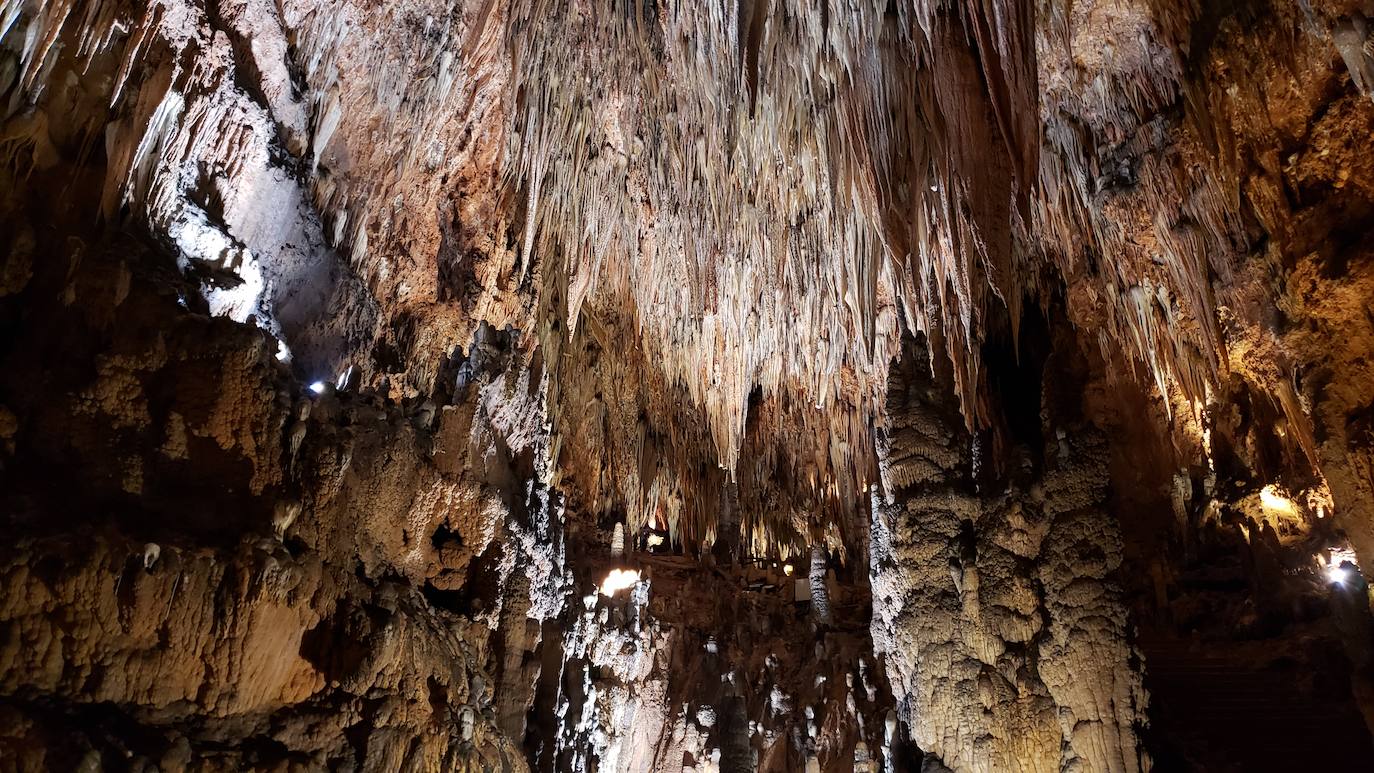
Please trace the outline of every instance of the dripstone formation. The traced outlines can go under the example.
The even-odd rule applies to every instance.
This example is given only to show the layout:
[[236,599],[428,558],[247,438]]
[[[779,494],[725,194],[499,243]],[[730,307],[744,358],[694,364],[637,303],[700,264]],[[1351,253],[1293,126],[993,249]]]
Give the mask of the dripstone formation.
[[1363,567],[1374,559],[1374,12],[1368,0],[707,0],[703,2],[490,0],[0,0],[0,771],[360,770],[926,772],[1364,769],[1374,765],[1374,620]]

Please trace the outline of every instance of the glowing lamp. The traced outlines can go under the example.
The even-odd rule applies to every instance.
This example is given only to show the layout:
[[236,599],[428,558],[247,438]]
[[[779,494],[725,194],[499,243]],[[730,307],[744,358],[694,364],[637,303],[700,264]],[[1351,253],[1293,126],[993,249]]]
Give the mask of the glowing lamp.
[[633,586],[640,580],[640,574],[638,570],[617,568],[611,570],[603,581],[600,587],[601,594],[609,598],[613,596],[619,591]]

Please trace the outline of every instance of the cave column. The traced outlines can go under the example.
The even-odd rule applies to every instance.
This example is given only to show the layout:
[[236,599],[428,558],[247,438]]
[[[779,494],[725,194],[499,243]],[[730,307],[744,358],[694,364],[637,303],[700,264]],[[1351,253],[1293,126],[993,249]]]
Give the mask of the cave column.
[[902,720],[916,746],[952,770],[1043,771],[1080,770],[1137,771],[1144,765],[1134,727],[1144,718],[1144,689],[1128,637],[1126,610],[1113,577],[1123,559],[1116,521],[1106,512],[1105,442],[1088,429],[1059,434],[1047,447],[1043,464],[1033,463],[1029,454],[1012,455],[1006,482],[974,488],[971,471],[972,445],[953,404],[922,375],[895,373],[889,387],[889,429],[880,447],[884,491],[874,497],[871,576],[874,599],[872,630],[876,651],[884,659]]

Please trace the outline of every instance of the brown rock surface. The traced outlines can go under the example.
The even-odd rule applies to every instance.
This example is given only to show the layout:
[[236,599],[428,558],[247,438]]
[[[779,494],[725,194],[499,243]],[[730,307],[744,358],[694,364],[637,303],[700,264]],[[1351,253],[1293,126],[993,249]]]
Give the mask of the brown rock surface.
[[[1374,153],[1374,8],[1367,0],[1191,2],[1180,0],[612,3],[517,0],[148,0],[0,0],[0,768],[675,770],[1223,770],[1314,759],[1362,769],[1374,758],[1374,624],[1360,562],[1374,560]],[[641,571],[640,582],[609,598],[592,590],[615,568]]]

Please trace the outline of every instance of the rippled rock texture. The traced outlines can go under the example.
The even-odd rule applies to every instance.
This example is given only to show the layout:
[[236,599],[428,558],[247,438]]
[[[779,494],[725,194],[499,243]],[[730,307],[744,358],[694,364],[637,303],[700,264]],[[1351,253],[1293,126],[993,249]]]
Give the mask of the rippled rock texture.
[[1137,731],[1146,717],[1139,656],[1132,648],[1126,607],[1116,578],[1122,563],[1121,537],[1115,520],[1106,512],[1106,447],[1099,434],[1089,428],[1050,424],[1045,448],[1023,454],[1004,481],[976,475],[965,434],[931,375],[910,369],[893,376],[888,405],[890,419],[883,472],[887,497],[875,507],[872,565],[875,647],[887,662],[892,686],[914,741],[937,762],[955,770],[1139,770],[1149,768]]

